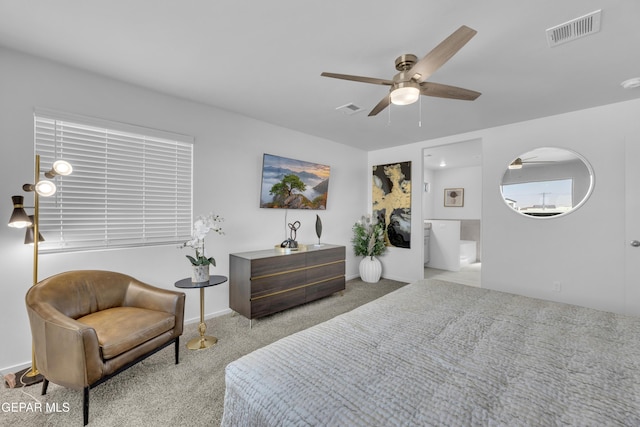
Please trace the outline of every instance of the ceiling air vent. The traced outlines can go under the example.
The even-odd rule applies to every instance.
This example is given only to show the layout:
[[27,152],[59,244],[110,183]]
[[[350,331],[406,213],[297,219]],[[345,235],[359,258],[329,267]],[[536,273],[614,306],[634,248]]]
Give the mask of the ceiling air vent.
[[337,111],[340,111],[348,115],[351,115],[356,113],[360,111],[362,111],[362,107],[360,107],[352,103],[349,103],[342,106],[336,108]]
[[601,10],[598,10],[593,12],[546,30],[547,40],[550,48],[561,44],[596,33],[600,30]]

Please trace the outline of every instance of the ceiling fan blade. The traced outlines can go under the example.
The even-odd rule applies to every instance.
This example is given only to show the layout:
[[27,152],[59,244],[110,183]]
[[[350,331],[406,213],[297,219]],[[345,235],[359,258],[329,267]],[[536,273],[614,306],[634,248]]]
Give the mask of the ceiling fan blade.
[[368,115],[369,116],[374,116],[376,115],[387,107],[390,103],[390,96],[387,94],[371,111]]
[[479,97],[481,93],[471,90],[453,86],[430,82],[422,82],[420,85],[422,95],[444,98],[472,101]]
[[421,74],[417,81],[422,83],[428,78],[445,63],[467,43],[477,32],[477,31],[463,25],[457,30],[444,40],[411,68],[409,75]]
[[359,82],[375,84],[384,85],[392,85],[393,81],[385,79],[358,76],[342,74],[323,72],[321,76],[334,78],[355,81]]

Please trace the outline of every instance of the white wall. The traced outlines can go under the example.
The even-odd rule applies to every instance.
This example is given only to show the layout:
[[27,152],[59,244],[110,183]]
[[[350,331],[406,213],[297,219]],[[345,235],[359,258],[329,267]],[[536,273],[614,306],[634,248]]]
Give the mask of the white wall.
[[371,213],[372,199],[372,166],[377,165],[411,161],[412,202],[411,229],[410,249],[391,247],[379,258],[382,264],[382,277],[409,282],[422,278],[424,266],[423,249],[424,244],[423,233],[423,222],[421,213],[423,189],[422,181],[424,177],[422,154],[422,147],[416,144],[411,144],[383,150],[371,151],[368,156],[368,195],[368,212]]
[[[429,218],[442,219],[481,219],[482,181],[482,168],[478,166],[470,167],[438,170],[434,172],[433,185],[433,211],[430,213]],[[464,188],[464,199],[462,207],[444,207],[444,190],[447,188]]]
[[[435,190],[434,184],[435,176],[435,171],[424,167],[423,176],[424,180],[422,184],[422,217],[425,218],[433,217],[435,207],[435,203],[438,196]],[[428,183],[428,191],[424,192],[424,183]],[[413,214],[418,214],[415,210]]]
[[[273,247],[285,238],[284,210],[259,209],[260,176],[263,152],[330,165],[331,175],[327,211],[288,211],[288,219],[302,222],[297,238],[302,244],[315,242],[315,214],[319,213],[323,222],[323,242],[347,245],[347,278],[357,277],[357,261],[350,248],[351,226],[367,209],[366,152],[261,122],[229,112],[154,92],[16,52],[0,48],[0,127],[1,131],[0,156],[5,159],[0,186],[0,213],[8,221],[12,208],[10,196],[22,194],[21,185],[33,181],[33,108],[43,107],[191,135],[195,137],[194,194],[194,215],[213,211],[225,217],[225,236],[211,235],[207,240],[207,251],[218,260],[214,273],[228,275],[228,253]],[[31,339],[23,296],[33,281],[31,249],[22,244],[23,231],[0,226],[0,271],[4,272],[0,290],[0,330],[3,341],[0,351],[0,370],[5,373],[31,361]],[[171,246],[45,255],[40,257],[40,279],[66,270],[83,269],[102,269],[119,271],[160,287],[172,289],[175,281],[190,275],[190,267],[184,251]],[[206,290],[205,312],[210,316],[228,311],[228,283]],[[193,321],[199,317],[198,293],[187,291],[186,321]],[[25,201],[28,206],[32,196],[25,194]]]
[[[413,180],[422,179],[424,172],[415,166],[421,163],[424,148],[479,138],[483,140],[482,195],[482,252],[483,256],[482,283],[484,287],[547,299],[573,303],[601,309],[621,312],[625,310],[624,253],[627,244],[624,227],[624,141],[640,133],[640,99],[596,108],[397,147],[369,152],[369,165],[413,160]],[[540,146],[555,146],[576,151],[590,162],[595,172],[595,188],[589,201],[575,212],[563,217],[546,220],[524,217],[511,211],[501,199],[499,184],[507,164],[522,153]],[[423,277],[421,217],[413,215],[411,249],[394,249],[382,257],[383,276],[413,281]],[[422,206],[422,186],[414,186],[413,206]],[[640,314],[640,300],[631,304],[631,311]],[[557,280],[561,285],[561,292],[555,292],[552,285]],[[637,188],[638,183],[627,183]]]

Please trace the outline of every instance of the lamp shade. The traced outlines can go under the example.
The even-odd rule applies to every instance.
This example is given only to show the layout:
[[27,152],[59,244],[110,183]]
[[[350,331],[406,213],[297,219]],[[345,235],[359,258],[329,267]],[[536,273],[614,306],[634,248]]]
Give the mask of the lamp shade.
[[[31,218],[32,224],[26,228],[26,230],[24,244],[33,244],[34,242],[34,225],[33,227],[34,219],[34,215],[29,215],[30,220]],[[41,242],[46,241],[40,232],[38,234],[38,241]]]
[[44,180],[40,180],[35,184],[34,188],[37,193],[41,196],[46,197],[52,196],[57,191],[56,185],[52,181]]
[[12,196],[12,199],[14,208],[8,224],[10,227],[19,228],[24,228],[32,225],[32,221],[26,213],[24,209],[24,196]]
[[420,93],[420,89],[418,84],[414,82],[408,81],[410,82],[404,82],[398,83],[392,91],[390,95],[390,99],[393,104],[398,105],[407,105],[411,104],[415,102],[419,99]]
[[73,170],[72,165],[66,161],[62,160],[58,160],[53,163],[51,170],[45,173],[45,177],[46,177],[51,179],[57,175],[66,176],[71,174]]

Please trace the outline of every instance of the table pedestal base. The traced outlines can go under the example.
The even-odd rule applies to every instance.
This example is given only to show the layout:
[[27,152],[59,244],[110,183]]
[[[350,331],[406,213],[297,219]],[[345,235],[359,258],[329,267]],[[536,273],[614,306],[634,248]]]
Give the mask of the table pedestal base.
[[188,341],[186,347],[190,350],[197,350],[209,348],[217,343],[218,339],[214,337],[205,335],[206,333],[206,327],[204,315],[204,287],[213,286],[226,282],[228,278],[225,276],[215,275],[209,277],[209,281],[205,282],[198,282],[194,283],[191,279],[183,279],[175,283],[175,286],[179,288],[199,288],[200,292],[200,321],[198,328],[199,336]]
[[187,344],[187,348],[191,350],[196,350],[208,348],[212,346],[218,342],[217,338],[210,336],[206,336],[206,325],[204,321],[204,315],[203,292],[203,288],[201,288],[201,321],[198,328],[199,332],[199,337],[191,339]]
[[204,337],[199,337],[191,339],[187,344],[186,347],[191,350],[195,350],[208,348],[214,345],[218,341],[216,337],[208,336],[202,336]]

